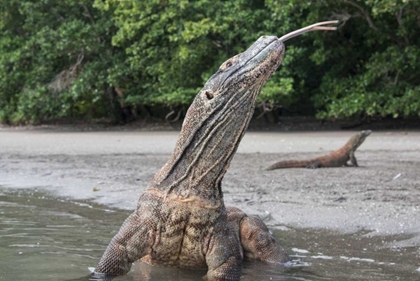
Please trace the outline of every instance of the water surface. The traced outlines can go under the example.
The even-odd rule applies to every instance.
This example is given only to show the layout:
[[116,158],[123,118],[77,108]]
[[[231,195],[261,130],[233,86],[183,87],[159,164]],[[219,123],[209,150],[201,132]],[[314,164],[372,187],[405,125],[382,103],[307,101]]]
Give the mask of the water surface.
[[[0,280],[72,280],[85,281],[89,280],[88,267],[95,266],[109,242],[129,213],[127,211],[114,210],[88,202],[65,199],[58,199],[46,193],[30,190],[15,191],[0,188]],[[381,237],[369,237],[369,233],[365,232],[344,235],[324,230],[284,228],[275,232],[280,242],[290,253],[294,261],[294,266],[287,269],[258,262],[248,262],[244,264],[242,281],[261,280],[414,280],[420,280],[420,253],[418,247],[393,248],[389,246],[392,242],[411,238],[407,236]],[[171,281],[180,280],[200,280],[205,271],[191,271],[169,268],[153,267],[139,262],[128,275],[113,279],[117,281],[146,280],[150,281],[165,280]]]

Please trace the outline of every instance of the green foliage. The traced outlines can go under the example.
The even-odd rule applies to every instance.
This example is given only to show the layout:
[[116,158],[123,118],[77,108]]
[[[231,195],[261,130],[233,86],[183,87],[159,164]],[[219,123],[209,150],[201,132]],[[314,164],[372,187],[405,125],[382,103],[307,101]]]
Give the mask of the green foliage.
[[125,49],[131,73],[136,73],[135,78],[127,84],[128,102],[136,104],[157,104],[174,105],[189,104],[202,85],[217,69],[221,63],[229,57],[243,50],[254,41],[260,35],[268,31],[264,23],[270,13],[260,2],[244,1],[149,1],[131,0],[123,1],[108,0],[95,2],[95,6],[100,9],[113,12],[113,20],[118,29],[112,40],[112,45]]
[[[112,56],[113,51],[108,42],[112,39],[110,33],[112,27],[106,13],[100,13],[92,7],[93,1],[87,0],[78,1],[74,0],[59,1],[55,0],[27,1],[8,0],[0,2],[0,8],[2,15],[0,23],[0,82],[0,121],[17,123],[28,122],[34,122],[65,117],[94,116],[95,101],[107,99],[104,90],[109,83],[106,72],[110,65],[121,56]],[[96,73],[88,79],[84,79],[94,67]],[[89,109],[79,110],[79,104],[86,104]]]
[[358,116],[411,116],[419,114],[420,56],[420,23],[420,2],[416,0],[326,0],[316,1],[268,0],[264,1],[246,0],[223,1],[217,0],[190,1],[184,0],[44,0],[40,1],[18,0],[0,1],[0,122],[38,122],[60,118],[82,118],[111,117],[117,99],[111,92],[115,86],[124,94],[118,100],[134,106],[139,105],[179,106],[188,105],[205,82],[227,58],[245,50],[261,35],[282,35],[306,25],[323,20],[342,19],[338,32],[312,32],[286,42],[286,55],[281,68],[269,79],[258,100],[296,109],[311,109],[320,118]]
[[338,43],[326,41],[322,42],[323,50],[329,45],[333,46],[327,54],[317,53],[310,59],[332,66],[324,74],[319,88],[315,89],[314,104],[320,109],[318,116],[323,118],[330,117],[367,116],[384,116],[403,117],[420,115],[420,107],[418,101],[420,97],[420,66],[418,62],[420,58],[420,25],[418,21],[420,8],[420,2],[407,0],[399,1],[370,1],[337,1],[328,7],[340,12],[345,18],[344,24],[339,33]]

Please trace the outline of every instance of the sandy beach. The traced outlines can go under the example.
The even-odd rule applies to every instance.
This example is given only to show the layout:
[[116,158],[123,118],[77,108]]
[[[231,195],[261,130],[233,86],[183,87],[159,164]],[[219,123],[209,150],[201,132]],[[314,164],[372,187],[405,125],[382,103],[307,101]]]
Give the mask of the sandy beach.
[[[368,235],[403,235],[409,238],[397,241],[399,245],[420,245],[420,131],[374,131],[357,151],[358,168],[348,167],[317,169],[287,169],[271,171],[263,171],[266,166],[283,159],[304,159],[321,155],[341,147],[355,131],[329,131],[325,132],[247,132],[224,179],[223,188],[226,205],[235,205],[248,213],[262,216],[271,228],[297,227],[302,228],[318,228],[350,233],[363,231]],[[168,159],[175,145],[178,135],[177,131],[163,131],[153,132],[130,130],[86,131],[55,129],[30,129],[0,128],[0,185],[6,188],[35,188],[45,190],[58,197],[93,201],[113,208],[135,209],[137,199],[153,176]]]

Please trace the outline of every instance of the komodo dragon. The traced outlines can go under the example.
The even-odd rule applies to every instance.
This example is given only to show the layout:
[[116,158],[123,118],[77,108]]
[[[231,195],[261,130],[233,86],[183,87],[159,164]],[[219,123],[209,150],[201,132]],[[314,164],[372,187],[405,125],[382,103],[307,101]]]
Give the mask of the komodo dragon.
[[283,264],[289,261],[288,255],[276,241],[261,219],[249,216],[235,207],[225,207],[221,186],[222,180],[252,117],[257,97],[262,87],[281,63],[285,52],[283,41],[310,30],[334,30],[335,28],[320,25],[338,23],[334,21],[316,24],[288,34],[280,38],[273,36],[262,36],[244,52],[229,59],[221,65],[220,69],[208,80],[196,97],[188,110],[174,151],[169,160],[154,177],[138,201],[137,208],[126,220],[108,246],[93,273],[93,277],[102,280],[114,276],[125,274],[129,271],[132,263],[139,260],[155,265],[161,265],[192,269],[207,269],[206,280],[240,280],[243,257],[273,263]]
[[348,163],[349,159],[353,166],[358,167],[357,161],[354,154],[356,150],[372,132],[370,130],[367,130],[354,134],[344,146],[337,150],[330,153],[329,154],[312,159],[306,160],[288,160],[277,162],[265,169],[270,170],[285,168],[298,168],[302,167],[311,168],[334,167],[348,166],[347,161]]

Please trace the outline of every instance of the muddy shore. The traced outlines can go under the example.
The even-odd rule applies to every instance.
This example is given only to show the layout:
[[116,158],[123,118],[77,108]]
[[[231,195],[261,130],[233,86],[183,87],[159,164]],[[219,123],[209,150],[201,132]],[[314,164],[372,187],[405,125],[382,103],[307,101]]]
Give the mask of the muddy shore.
[[[420,131],[374,131],[356,153],[360,168],[292,169],[264,171],[264,167],[281,159],[303,159],[320,155],[342,146],[352,134],[352,131],[329,131],[325,132],[248,132],[241,144],[224,179],[223,186],[226,204],[236,206],[251,214],[257,214],[265,218],[270,227],[283,229],[288,227],[317,228],[347,232],[363,232],[365,236],[380,235],[404,235],[405,239],[396,241],[394,246],[407,246],[420,245]],[[137,199],[153,176],[169,157],[174,147],[179,132],[149,132],[130,130],[98,131],[86,132],[51,129],[46,130],[40,129],[26,130],[0,127],[0,185],[7,188],[37,188],[52,192],[55,196],[83,200],[89,200],[115,208],[134,209]]]

